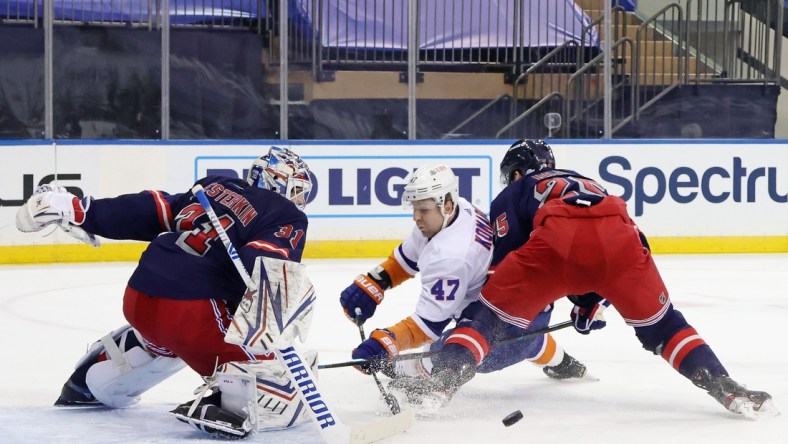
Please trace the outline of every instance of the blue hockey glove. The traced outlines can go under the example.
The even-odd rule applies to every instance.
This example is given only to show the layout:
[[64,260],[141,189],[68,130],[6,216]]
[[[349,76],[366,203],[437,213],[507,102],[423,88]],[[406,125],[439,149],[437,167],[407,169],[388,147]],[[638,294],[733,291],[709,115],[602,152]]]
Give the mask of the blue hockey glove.
[[342,291],[340,298],[340,303],[344,310],[347,317],[355,323],[362,324],[368,319],[373,316],[377,306],[383,300],[384,294],[383,288],[373,279],[367,275],[359,275],[352,284]]
[[353,350],[352,355],[352,359],[364,359],[373,360],[370,363],[354,367],[366,374],[383,370],[389,365],[387,358],[397,355],[399,352],[393,333],[385,329],[377,329],[372,332],[369,338],[362,342],[358,347]]
[[574,323],[574,327],[576,331],[582,334],[589,334],[591,330],[603,329],[606,325],[606,320],[604,319],[603,312],[611,303],[595,293],[590,293],[579,297],[575,296],[570,298],[575,304],[570,315]]

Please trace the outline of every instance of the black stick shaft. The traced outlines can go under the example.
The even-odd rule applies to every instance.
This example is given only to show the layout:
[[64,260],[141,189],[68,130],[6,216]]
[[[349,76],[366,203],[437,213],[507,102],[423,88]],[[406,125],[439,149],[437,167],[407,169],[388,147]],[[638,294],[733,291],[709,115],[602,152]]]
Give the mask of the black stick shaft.
[[[569,320],[536,331],[530,332],[520,336],[506,339],[495,343],[495,346],[503,345],[512,343],[566,328],[573,325],[573,321]],[[375,361],[370,359],[355,359],[349,361],[337,363],[319,365],[318,369],[325,369],[345,367],[369,364]],[[426,352],[412,353],[399,355],[389,358],[392,362],[403,360],[407,360],[418,359],[426,357],[431,357],[440,352],[428,351]]]
[[[371,374],[376,384],[386,403],[391,411],[394,415],[399,414],[401,410],[399,405],[395,398],[386,391],[382,384],[377,375],[375,371],[370,371],[370,375]],[[366,335],[364,330],[363,323],[357,322],[358,327],[360,335],[362,342],[366,340]],[[357,309],[356,313],[358,316],[360,310]]]

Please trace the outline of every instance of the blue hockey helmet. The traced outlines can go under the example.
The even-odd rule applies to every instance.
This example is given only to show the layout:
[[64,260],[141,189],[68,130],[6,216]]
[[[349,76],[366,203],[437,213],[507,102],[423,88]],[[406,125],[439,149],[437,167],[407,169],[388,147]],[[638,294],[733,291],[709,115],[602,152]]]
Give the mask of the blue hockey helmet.
[[312,189],[312,177],[308,166],[301,157],[287,148],[272,146],[268,153],[254,161],[248,173],[247,181],[250,185],[275,192],[289,199],[302,210],[305,208],[310,193]]
[[542,140],[520,139],[511,145],[500,164],[501,182],[504,186],[510,184],[514,179],[514,173],[518,172],[523,175],[546,168],[555,168],[555,160],[552,150],[549,145]]

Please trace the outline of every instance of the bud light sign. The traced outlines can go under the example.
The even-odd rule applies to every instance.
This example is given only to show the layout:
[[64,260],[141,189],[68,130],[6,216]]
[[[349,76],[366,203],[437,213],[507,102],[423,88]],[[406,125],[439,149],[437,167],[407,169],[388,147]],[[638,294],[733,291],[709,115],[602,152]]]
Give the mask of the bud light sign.
[[[311,217],[355,217],[411,217],[410,213],[402,207],[401,197],[408,174],[424,164],[443,163],[449,165],[459,180],[459,194],[486,213],[493,197],[493,159],[489,156],[316,156],[303,155],[303,159],[308,163],[313,176],[313,188],[309,198],[306,213]],[[211,156],[195,158],[195,180],[203,176],[212,175],[245,178],[255,157],[231,157]]]

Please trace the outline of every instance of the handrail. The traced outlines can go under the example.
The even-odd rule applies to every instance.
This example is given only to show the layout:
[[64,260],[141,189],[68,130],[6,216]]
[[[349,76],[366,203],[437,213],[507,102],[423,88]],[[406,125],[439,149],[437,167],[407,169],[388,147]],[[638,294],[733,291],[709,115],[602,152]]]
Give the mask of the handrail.
[[577,46],[578,42],[573,39],[566,41],[546,54],[546,55],[533,64],[524,72],[519,75],[513,82],[513,95],[512,113],[509,115],[513,115],[516,111],[519,98],[519,85],[527,79],[528,75],[547,64],[550,59],[570,46]]
[[[586,33],[594,29],[594,26],[601,25],[604,20],[604,15],[602,15],[593,20],[586,26],[581,29],[581,39],[577,62],[578,64],[578,68],[580,68],[582,59],[584,59],[586,46]],[[613,28],[618,31],[617,27],[620,25],[625,26],[617,21],[619,16],[614,13],[623,13],[625,18],[627,12],[622,6],[616,6],[611,9],[611,17],[614,17]],[[614,41],[618,40],[620,37],[617,32],[614,32]]]
[[[577,71],[568,78],[567,83],[567,91],[571,91],[571,84],[593,67],[605,57],[609,55],[603,52],[593,58]],[[570,126],[569,124],[575,119],[570,115],[570,111],[569,109],[571,101],[566,99],[565,104],[565,110],[564,114],[566,121],[563,131],[565,139],[569,136],[568,130]],[[623,37],[612,44],[610,49],[611,53],[620,46],[627,43],[631,46],[633,45],[633,40],[628,37]],[[577,97],[574,100],[579,101]]]
[[[642,23],[638,28],[636,39],[634,59],[633,61],[635,77],[634,82],[634,95],[636,100],[634,110],[636,121],[639,114],[641,106],[640,101],[641,75],[641,59],[640,54],[641,44],[644,40],[643,33],[649,29],[653,29],[657,33],[656,27],[649,27],[650,24],[655,22],[660,18],[666,16],[668,11],[675,10],[678,17],[677,23],[679,24],[679,38],[678,47],[683,48],[680,27],[683,22],[683,9],[678,3],[672,3],[667,5]],[[666,94],[677,85],[682,83],[682,69],[684,62],[683,58],[680,54],[676,57],[671,57],[671,60],[678,60],[677,74],[677,79],[674,83],[644,104],[642,106],[643,108],[647,107]]]
[[537,110],[543,105],[555,97],[560,97],[565,103],[566,99],[560,92],[554,91],[547,95],[539,101],[506,125],[497,132],[495,136],[496,139],[500,139],[501,135],[510,129],[515,125]]
[[466,125],[483,113],[488,109],[501,100],[507,97],[510,97],[508,93],[505,93],[500,95],[486,104],[485,105],[448,132],[443,134],[441,137],[442,140],[447,139],[455,134],[458,130]]

